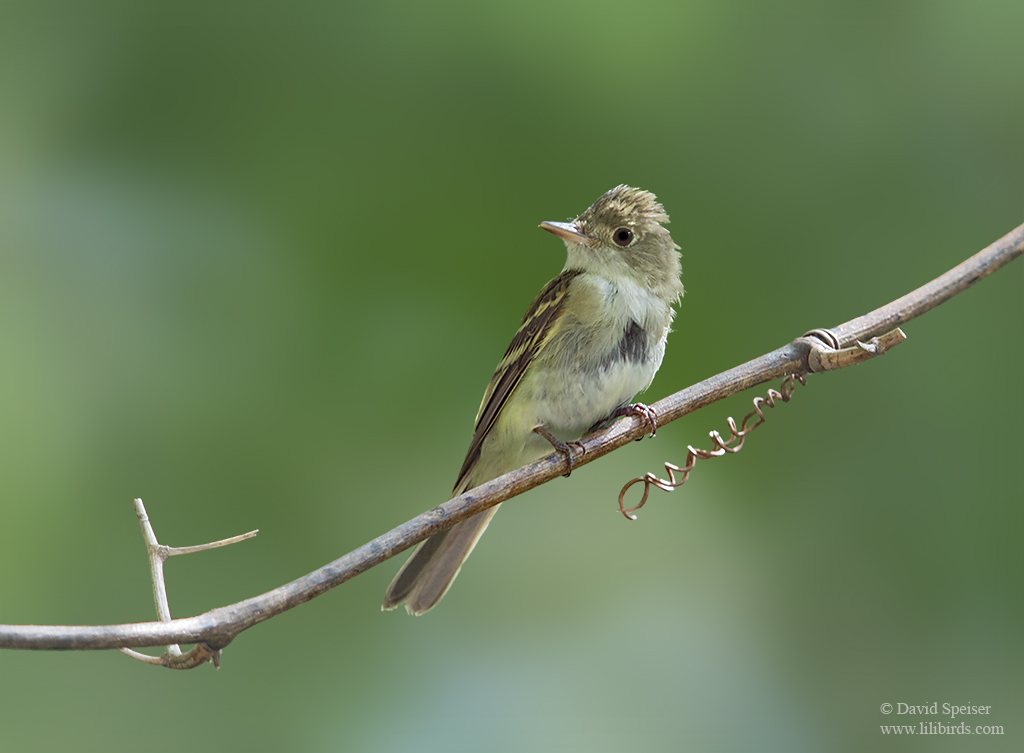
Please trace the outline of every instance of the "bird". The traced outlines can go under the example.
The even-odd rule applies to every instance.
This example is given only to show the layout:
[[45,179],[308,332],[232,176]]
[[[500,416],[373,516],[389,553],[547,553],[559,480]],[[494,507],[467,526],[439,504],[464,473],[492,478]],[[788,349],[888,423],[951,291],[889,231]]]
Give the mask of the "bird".
[[[621,184],[601,195],[587,210],[569,222],[543,221],[539,226],[564,240],[567,260],[560,274],[546,284],[528,309],[486,389],[477,414],[470,445],[453,490],[453,497],[549,454],[553,447],[567,456],[571,473],[574,444],[586,431],[606,425],[620,415],[640,415],[654,433],[657,415],[644,404],[630,401],[650,385],[662,362],[677,302],[682,298],[680,250],[665,227],[670,219],[653,193]],[[390,610],[404,604],[408,613],[420,616],[434,607],[446,593],[498,509],[495,505],[421,542],[388,586],[382,609]]]

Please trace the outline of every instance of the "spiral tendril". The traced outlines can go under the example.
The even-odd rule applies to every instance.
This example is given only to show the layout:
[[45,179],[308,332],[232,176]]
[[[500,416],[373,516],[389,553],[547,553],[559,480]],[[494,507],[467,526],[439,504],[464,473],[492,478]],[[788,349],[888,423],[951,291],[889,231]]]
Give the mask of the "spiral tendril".
[[[754,410],[745,416],[739,428],[732,417],[726,418],[731,437],[726,441],[716,429],[709,433],[714,449],[706,450],[688,446],[688,453],[685,465],[680,467],[668,462],[664,465],[669,479],[663,479],[649,472],[642,477],[632,479],[621,490],[618,498],[619,510],[627,519],[636,520],[635,512],[645,505],[652,486],[664,491],[671,491],[686,482],[698,459],[705,459],[722,456],[728,453],[735,453],[742,449],[746,436],[760,426],[766,419],[763,409],[765,405],[774,408],[777,400],[788,402],[794,393],[797,380],[802,385],[806,386],[806,377],[801,374],[788,374],[782,380],[779,390],[770,387],[766,397],[757,396],[753,400]],[[628,509],[625,505],[625,495],[632,486],[642,482],[644,486],[643,494],[638,504]],[[747,426],[756,415],[756,421]],[[677,480],[676,473],[681,474]]]

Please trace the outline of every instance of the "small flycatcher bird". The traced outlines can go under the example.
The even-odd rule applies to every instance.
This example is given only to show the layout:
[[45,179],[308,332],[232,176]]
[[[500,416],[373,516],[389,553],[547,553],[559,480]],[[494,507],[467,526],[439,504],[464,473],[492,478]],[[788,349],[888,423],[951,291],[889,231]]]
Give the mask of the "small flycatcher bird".
[[[654,431],[656,418],[649,407],[629,404],[635,395],[649,386],[662,361],[676,303],[682,295],[680,251],[663,225],[670,220],[653,193],[621,185],[600,196],[595,203],[572,222],[542,222],[540,227],[560,237],[567,247],[567,261],[562,273],[548,283],[531,305],[484,393],[469,450],[454,488],[453,497],[548,454],[552,446],[566,454],[571,466],[573,456],[567,443],[579,439],[583,433],[615,417],[628,414],[642,415]],[[382,608],[391,610],[404,602],[409,614],[422,615],[440,602],[495,513],[496,506],[463,521],[421,543],[390,584]]]

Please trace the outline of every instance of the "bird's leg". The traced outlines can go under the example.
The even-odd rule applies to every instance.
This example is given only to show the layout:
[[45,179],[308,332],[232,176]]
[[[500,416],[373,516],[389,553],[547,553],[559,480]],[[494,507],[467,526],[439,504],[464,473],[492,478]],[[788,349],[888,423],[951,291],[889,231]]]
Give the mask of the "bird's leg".
[[585,453],[585,449],[582,443],[577,441],[565,442],[558,439],[542,426],[538,426],[532,430],[541,436],[549,442],[558,452],[562,453],[568,463],[569,469],[563,476],[569,477],[573,468],[574,463],[573,454],[573,449],[579,449],[581,453]]

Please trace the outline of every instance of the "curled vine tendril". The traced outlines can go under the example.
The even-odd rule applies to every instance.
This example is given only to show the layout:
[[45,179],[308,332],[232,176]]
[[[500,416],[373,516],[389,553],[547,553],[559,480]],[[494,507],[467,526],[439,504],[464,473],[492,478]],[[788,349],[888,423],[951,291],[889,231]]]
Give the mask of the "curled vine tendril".
[[[698,459],[705,459],[738,452],[743,446],[746,436],[765,422],[764,406],[775,407],[777,399],[787,403],[794,393],[797,380],[802,385],[807,386],[805,376],[801,374],[789,374],[784,377],[778,391],[771,387],[767,393],[767,397],[758,396],[753,399],[754,410],[745,416],[739,427],[731,416],[727,420],[731,436],[726,441],[716,429],[709,434],[714,447],[711,451],[688,446],[688,453],[685,465],[680,467],[668,462],[664,465],[669,479],[663,479],[649,472],[645,476],[633,479],[621,489],[618,500],[620,512],[629,520],[636,520],[635,512],[647,502],[652,486],[665,491],[670,491],[680,486],[686,482]],[[627,491],[636,483],[644,483],[643,496],[635,506],[627,508],[624,501]],[[749,423],[756,416],[756,421]],[[678,480],[675,474],[680,474]]]

